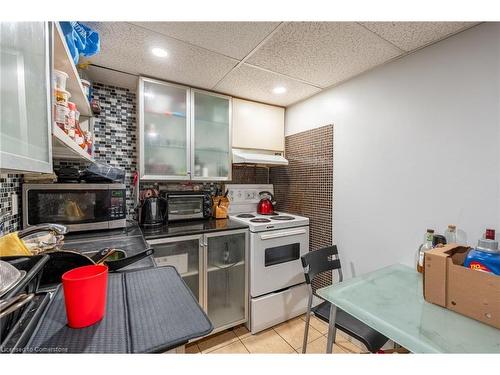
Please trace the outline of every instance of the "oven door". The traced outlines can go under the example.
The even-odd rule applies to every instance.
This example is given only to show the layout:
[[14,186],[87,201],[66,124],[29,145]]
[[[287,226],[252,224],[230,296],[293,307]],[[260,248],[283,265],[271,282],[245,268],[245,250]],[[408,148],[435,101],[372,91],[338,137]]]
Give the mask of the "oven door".
[[300,257],[309,251],[309,227],[305,226],[250,234],[250,282],[251,286],[250,291],[252,297],[256,297],[301,283],[305,281],[302,267]]

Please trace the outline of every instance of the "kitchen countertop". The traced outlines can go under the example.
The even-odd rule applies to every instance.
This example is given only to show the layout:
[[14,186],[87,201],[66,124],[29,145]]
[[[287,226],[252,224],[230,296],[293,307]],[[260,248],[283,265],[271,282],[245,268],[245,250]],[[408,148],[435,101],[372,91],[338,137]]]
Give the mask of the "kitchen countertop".
[[83,240],[87,240],[99,238],[99,239],[131,237],[141,236],[142,234],[140,227],[135,223],[130,225],[126,228],[113,229],[92,231],[80,232],[70,232],[65,235],[65,242]]
[[144,237],[148,240],[172,237],[192,235],[207,233],[240,229],[245,229],[249,227],[245,224],[244,224],[228,219],[209,219],[205,220],[198,220],[173,222],[154,230],[142,229]]
[[[131,256],[144,250],[149,247],[145,240],[140,228],[137,224],[133,224],[125,228],[119,229],[107,230],[84,232],[68,233],[65,237],[63,249],[72,250],[83,252],[96,251],[107,247],[111,247],[124,250],[127,254],[127,256]],[[152,256],[149,256],[119,270],[127,270],[136,268],[153,267],[156,265]]]

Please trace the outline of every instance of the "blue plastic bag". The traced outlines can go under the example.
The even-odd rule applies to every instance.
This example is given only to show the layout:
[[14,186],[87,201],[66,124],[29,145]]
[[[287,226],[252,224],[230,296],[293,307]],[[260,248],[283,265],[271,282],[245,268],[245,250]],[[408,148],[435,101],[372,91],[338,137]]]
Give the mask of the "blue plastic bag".
[[59,22],[75,65],[78,63],[80,54],[86,57],[92,56],[100,51],[100,38],[98,32],[85,25],[82,23],[75,21],[69,22]]

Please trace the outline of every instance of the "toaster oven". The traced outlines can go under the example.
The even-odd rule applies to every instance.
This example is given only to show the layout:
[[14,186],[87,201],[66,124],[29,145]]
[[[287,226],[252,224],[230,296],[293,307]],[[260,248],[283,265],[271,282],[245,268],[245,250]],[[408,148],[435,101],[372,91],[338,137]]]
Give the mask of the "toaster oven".
[[167,221],[174,221],[192,219],[202,219],[209,218],[212,213],[212,201],[210,192],[206,191],[167,191],[162,193],[167,201]]

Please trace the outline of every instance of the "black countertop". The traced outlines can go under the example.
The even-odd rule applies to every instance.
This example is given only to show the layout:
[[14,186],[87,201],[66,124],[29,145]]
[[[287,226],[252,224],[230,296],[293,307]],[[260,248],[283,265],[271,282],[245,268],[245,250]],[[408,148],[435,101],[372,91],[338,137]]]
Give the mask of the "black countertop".
[[[63,249],[71,250],[75,250],[79,252],[87,252],[96,251],[107,247],[111,247],[124,250],[128,256],[134,255],[148,248],[149,247],[145,240],[140,228],[135,223],[126,228],[119,229],[96,231],[68,233],[65,237]],[[136,268],[153,267],[156,265],[152,256],[149,256],[121,269],[122,270],[127,270]]]
[[144,236],[147,240],[172,237],[192,235],[207,233],[240,229],[245,229],[249,227],[245,224],[244,224],[228,219],[209,219],[205,220],[199,220],[172,222],[157,229],[142,229]]
[[[141,228],[136,224],[130,224],[127,228],[108,230],[68,233],[65,237],[63,249],[74,250],[82,252],[96,251],[106,247],[111,247],[126,250],[128,257],[144,250],[149,247],[145,240],[192,235],[249,228],[247,225],[228,219],[208,219],[206,220],[197,220],[173,222],[156,229],[151,229]],[[138,268],[155,266],[153,257],[148,257],[122,269]]]
[[73,241],[97,239],[120,238],[134,237],[138,236],[142,236],[142,232],[139,226],[134,223],[130,223],[127,228],[113,229],[92,231],[80,232],[70,232],[65,235],[65,242]]

